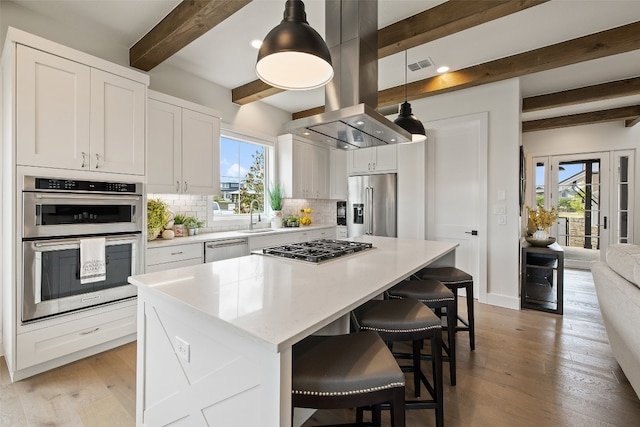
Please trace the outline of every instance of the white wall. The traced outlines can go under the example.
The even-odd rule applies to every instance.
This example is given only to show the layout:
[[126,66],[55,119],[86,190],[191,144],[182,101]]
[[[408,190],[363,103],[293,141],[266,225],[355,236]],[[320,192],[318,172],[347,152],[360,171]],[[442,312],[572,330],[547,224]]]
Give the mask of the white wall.
[[[506,204],[507,225],[498,225],[492,212],[487,212],[488,225],[486,300],[481,302],[517,309],[520,305],[519,298],[519,151],[521,133],[520,116],[520,87],[518,78],[418,100],[411,101],[413,112],[423,123],[484,112],[488,112],[489,119],[488,134],[488,160],[487,207],[490,211],[495,204]],[[498,193],[502,189],[506,194],[506,201],[498,201]],[[451,165],[452,173],[455,173],[455,165]]]
[[[622,121],[588,125],[541,131],[524,133],[522,139],[524,149],[528,162],[528,167],[527,186],[527,190],[531,191],[535,184],[534,171],[531,161],[531,157],[586,153],[623,150],[631,149],[635,151],[635,177],[637,183],[640,176],[640,160],[638,150],[640,146],[640,124],[630,128],[625,127]],[[633,240],[636,244],[640,242],[640,198],[636,194],[634,209],[634,229]]]

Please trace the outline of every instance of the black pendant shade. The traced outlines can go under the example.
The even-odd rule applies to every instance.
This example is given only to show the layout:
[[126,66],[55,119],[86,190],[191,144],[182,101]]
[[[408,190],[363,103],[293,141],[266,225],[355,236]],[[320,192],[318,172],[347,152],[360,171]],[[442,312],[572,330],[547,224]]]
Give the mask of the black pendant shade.
[[418,120],[412,112],[411,104],[406,101],[400,105],[400,111],[398,117],[394,121],[394,123],[400,126],[412,135],[412,142],[419,142],[426,139],[426,132],[424,127],[420,120]]
[[330,52],[322,37],[307,23],[304,5],[301,0],[287,0],[285,6],[284,17],[281,23],[270,31],[264,39],[259,52],[256,67],[256,75],[266,83],[272,86],[288,90],[302,90],[318,88],[327,84],[333,77],[333,71]]
[[405,51],[405,102],[400,105],[400,109],[398,117],[394,121],[394,123],[401,127],[411,134],[412,138],[412,142],[420,142],[426,140],[426,132],[424,127],[420,120],[415,117],[412,112],[411,104],[407,102],[407,51]]

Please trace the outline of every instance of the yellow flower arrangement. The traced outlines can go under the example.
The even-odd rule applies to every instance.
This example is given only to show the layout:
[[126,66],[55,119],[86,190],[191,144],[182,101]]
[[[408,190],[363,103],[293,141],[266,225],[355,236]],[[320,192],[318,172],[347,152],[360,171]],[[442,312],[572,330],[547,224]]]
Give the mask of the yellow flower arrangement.
[[557,207],[552,206],[550,210],[547,210],[543,207],[539,206],[534,210],[527,205],[525,207],[527,208],[530,214],[530,218],[534,224],[538,229],[542,229],[547,230],[552,226],[558,217]]

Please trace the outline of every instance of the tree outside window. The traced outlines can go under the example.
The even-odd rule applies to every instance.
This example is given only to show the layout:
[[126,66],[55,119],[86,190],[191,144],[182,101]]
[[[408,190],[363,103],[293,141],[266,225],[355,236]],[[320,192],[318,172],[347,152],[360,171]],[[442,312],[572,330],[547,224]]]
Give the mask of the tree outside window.
[[251,201],[257,200],[259,205],[259,211],[263,211],[264,207],[265,177],[265,147],[257,144],[226,137],[221,137],[221,157],[220,196],[214,197],[214,201],[219,205],[221,214],[227,213],[240,214],[249,213]]

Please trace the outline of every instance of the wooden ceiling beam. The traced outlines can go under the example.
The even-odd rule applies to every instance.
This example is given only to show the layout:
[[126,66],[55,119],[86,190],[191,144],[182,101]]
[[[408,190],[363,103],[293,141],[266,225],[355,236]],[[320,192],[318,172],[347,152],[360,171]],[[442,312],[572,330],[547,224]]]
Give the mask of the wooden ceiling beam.
[[439,5],[378,30],[378,57],[382,58],[456,33],[546,2],[549,0],[529,0],[513,1],[509,0],[495,1],[487,1],[449,0]]
[[236,12],[253,0],[183,0],[161,21],[130,48],[129,55],[130,66],[145,71],[149,71]]
[[[476,1],[460,0],[449,0],[444,3],[378,30],[378,57],[381,58],[455,33],[528,8],[544,3],[550,0],[521,0],[517,1],[509,0],[480,0]],[[236,88],[232,89],[232,103],[244,105],[284,91],[281,89],[273,88],[260,80],[256,80]]]
[[633,119],[631,119],[625,120],[625,127],[632,127],[639,123],[640,123],[640,114],[639,116]]
[[522,122],[522,132],[528,132],[553,129],[589,124],[609,122],[618,120],[633,121],[637,121],[640,116],[640,106],[625,107],[563,116],[550,118],[527,121]]
[[602,100],[640,94],[640,77],[636,77],[627,79],[615,81],[584,87],[542,95],[524,98],[522,105],[522,112],[528,112],[558,107]]

